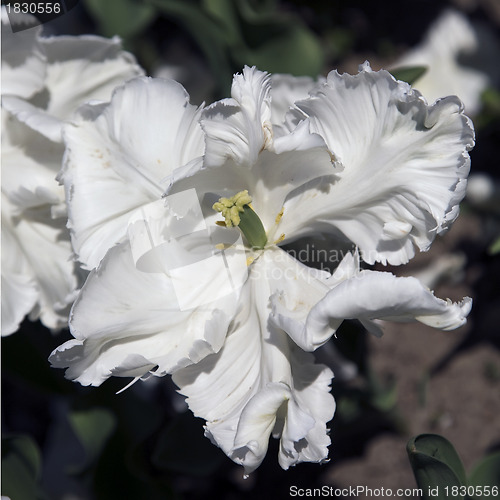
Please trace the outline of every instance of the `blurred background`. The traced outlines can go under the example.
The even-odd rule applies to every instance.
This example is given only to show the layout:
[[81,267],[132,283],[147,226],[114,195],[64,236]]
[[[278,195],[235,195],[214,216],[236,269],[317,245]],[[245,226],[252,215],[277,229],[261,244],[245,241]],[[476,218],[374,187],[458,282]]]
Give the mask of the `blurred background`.
[[[53,349],[72,337],[67,330],[53,334],[39,323],[26,320],[15,334],[2,339],[2,483],[16,482],[20,496],[11,500],[38,499],[58,500],[290,498],[290,486],[302,488],[365,486],[372,488],[416,488],[415,480],[406,453],[406,444],[413,435],[430,432],[441,434],[453,443],[469,472],[487,455],[500,449],[500,150],[500,1],[492,0],[323,1],[319,0],[81,0],[70,12],[44,25],[45,35],[72,34],[119,35],[149,75],[173,78],[184,84],[195,105],[229,96],[232,75],[247,64],[275,73],[312,76],[325,75],[331,70],[357,72],[357,66],[368,59],[374,69],[399,67],[410,53],[425,44],[429,31],[449,8],[461,14],[476,37],[475,47],[457,50],[456,63],[484,75],[488,83],[477,97],[478,105],[467,110],[476,125],[476,148],[471,152],[472,174],[469,193],[462,206],[459,219],[445,236],[438,238],[429,252],[420,254],[406,266],[389,269],[398,275],[416,275],[441,297],[457,300],[468,294],[475,303],[468,324],[456,332],[439,332],[420,324],[388,324],[383,339],[372,338],[355,323],[345,322],[334,342],[348,361],[349,369],[338,372],[332,388],[338,407],[331,426],[330,463],[323,465],[303,464],[284,472],[277,463],[277,442],[273,439],[263,465],[246,480],[241,470],[203,436],[202,420],[192,417],[168,377],[135,385],[118,396],[124,380],[111,379],[98,388],[83,387],[64,379],[64,371],[51,369],[47,359]],[[454,93],[458,83],[451,73],[448,81],[439,80]],[[460,49],[463,31],[447,34]],[[317,360],[328,363],[328,345]]]

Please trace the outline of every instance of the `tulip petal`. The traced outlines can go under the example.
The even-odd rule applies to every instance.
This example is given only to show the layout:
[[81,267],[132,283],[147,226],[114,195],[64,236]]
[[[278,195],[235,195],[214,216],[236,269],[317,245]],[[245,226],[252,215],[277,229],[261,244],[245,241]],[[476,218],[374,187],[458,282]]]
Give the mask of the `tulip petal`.
[[76,252],[87,269],[95,267],[108,249],[125,237],[129,218],[136,209],[161,198],[164,188],[161,181],[176,168],[203,154],[203,136],[198,124],[199,110],[189,104],[189,97],[181,85],[175,82],[157,79],[138,78],[117,89],[109,105],[89,105],[82,108],[78,117],[64,129],[67,148],[65,164],[61,175],[67,195],[72,242]]
[[6,96],[3,100],[3,106],[15,115],[18,119],[50,140],[56,142],[62,142],[63,121],[69,118],[81,104],[90,100],[108,100],[115,87],[132,78],[144,74],[132,55],[121,50],[121,41],[117,37],[109,39],[88,35],[86,36],[61,36],[46,38],[39,38],[39,43],[47,60],[46,73],[44,84],[44,94],[39,95],[28,101],[12,96]]
[[338,173],[338,181],[332,186],[302,190],[294,194],[284,206],[290,217],[284,222],[283,231],[298,236],[318,231],[338,230],[359,247],[364,260],[369,263],[379,262],[397,265],[407,262],[414,254],[414,245],[423,251],[427,250],[437,233],[445,231],[458,215],[458,205],[465,193],[466,181],[470,162],[468,154],[474,143],[474,134],[471,122],[463,113],[460,101],[454,97],[444,98],[431,106],[406,84],[397,81],[386,71],[373,72],[366,63],[358,75],[353,76],[331,72],[325,84],[318,86],[309,99],[295,103],[302,113],[295,111],[291,116],[297,120],[308,118],[311,124],[311,131],[322,136],[334,156],[345,168]]
[[[99,385],[111,376],[142,376],[156,366],[156,375],[164,375],[201,360],[221,348],[235,304],[235,297],[224,297],[209,306],[195,307],[189,310],[181,310],[177,294],[170,277],[160,268],[153,272],[144,272],[136,268],[130,243],[126,241],[110,249],[98,268],[91,273],[73,307],[70,320],[70,329],[75,338],[52,352],[50,360],[54,367],[67,368],[66,377],[78,381],[83,385]],[[218,279],[214,273],[212,280]]]
[[[30,319],[40,319],[45,326],[52,329],[59,329],[67,325],[69,309],[68,305],[74,300],[75,290],[79,283],[72,256],[72,250],[63,219],[57,220],[51,219],[50,206],[46,205],[32,210],[25,210],[21,217],[17,216],[7,196],[2,193],[2,279],[7,286],[2,294],[2,310],[11,311],[10,317],[18,320],[11,322],[16,331],[20,321],[26,313],[30,313]],[[12,329],[2,326],[2,335]]]
[[[10,24],[11,20],[7,14],[6,7],[2,5],[1,13],[2,31],[2,96],[7,95],[17,96],[23,98],[29,98],[43,88],[46,74],[46,57],[40,43],[40,37],[41,27],[22,30],[14,33]],[[27,16],[12,15],[13,19],[17,22],[35,25],[37,21],[33,16]]]
[[362,271],[353,277],[341,281],[314,306],[306,317],[294,315],[292,310],[289,314],[285,302],[279,297],[275,297],[273,303],[274,310],[273,319],[275,324],[285,329],[296,342],[305,350],[313,351],[328,341],[335,332],[344,319],[358,319],[371,331],[377,335],[383,333],[375,320],[384,320],[400,322],[417,321],[445,331],[455,329],[463,325],[471,309],[472,300],[467,297],[460,302],[456,303],[438,298],[415,278],[409,277],[397,277],[388,272]]
[[[333,398],[329,392],[329,385],[333,375],[327,367],[315,364],[311,356],[297,348],[283,331],[272,325],[268,320],[270,308],[268,298],[272,290],[280,289],[291,278],[283,272],[292,259],[278,248],[264,253],[252,266],[249,277],[242,290],[239,309],[232,323],[223,347],[220,352],[175,373],[173,379],[187,399],[188,405],[195,415],[207,419],[206,433],[228,456],[245,467],[246,473],[250,473],[260,465],[266,453],[270,435],[281,439],[279,459],[284,469],[303,461],[319,462],[326,459],[330,442],[326,429],[326,422],[332,418],[335,406]],[[316,271],[312,269],[310,279],[315,280]],[[298,268],[303,272],[305,267],[299,264]]]

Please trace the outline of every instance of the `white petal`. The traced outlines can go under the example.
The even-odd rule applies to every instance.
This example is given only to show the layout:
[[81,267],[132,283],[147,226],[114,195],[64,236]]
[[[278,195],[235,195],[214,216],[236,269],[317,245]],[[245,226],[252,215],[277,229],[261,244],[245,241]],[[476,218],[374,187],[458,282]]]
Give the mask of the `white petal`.
[[[317,303],[321,301],[330,290],[346,280],[357,276],[359,272],[359,257],[357,252],[353,254],[349,253],[345,256],[332,276],[325,272],[320,273],[300,264],[302,271],[295,273],[295,280],[290,280],[286,287],[271,296],[272,311],[271,320],[279,327],[286,331],[294,342],[305,351],[311,351],[317,348],[315,340],[305,326],[311,311]],[[339,327],[344,318],[331,318],[330,325],[334,330]],[[299,265],[297,261],[293,267],[299,271]]]
[[[5,6],[2,6],[2,76],[2,95],[10,95],[28,98],[43,88],[46,74],[46,57],[40,43],[41,26],[27,29],[13,33]],[[16,15],[16,20],[22,23],[29,23],[33,25],[34,18],[28,15],[24,16]]]
[[[297,361],[293,363],[294,371],[294,400],[289,405],[287,416],[280,445],[279,463],[284,470],[301,462],[323,463],[327,461],[328,447],[331,443],[325,424],[332,419],[335,411],[335,401],[330,392],[330,386],[333,374],[330,370],[322,365],[310,363],[302,351],[297,350]],[[314,425],[304,434],[304,425],[308,419],[301,414],[307,411],[314,421]]]
[[457,304],[437,298],[414,277],[396,277],[390,273],[369,271],[363,271],[354,277],[341,282],[336,286],[320,301],[312,308],[305,322],[295,324],[293,332],[294,338],[303,337],[301,346],[313,350],[327,342],[344,319],[359,319],[373,333],[380,334],[380,329],[373,320],[380,319],[394,321],[419,321],[430,326],[444,330],[456,329],[464,324],[471,308],[471,299],[467,297]]
[[66,160],[62,175],[67,195],[72,242],[79,258],[89,269],[95,267],[108,249],[125,236],[128,220],[134,210],[160,198],[165,188],[160,182],[175,169],[203,154],[203,134],[198,124],[199,110],[189,104],[189,97],[183,88],[175,82],[157,79],[138,78],[117,89],[110,104],[83,107],[75,121],[65,127],[65,138],[67,146]]
[[[32,303],[34,286],[36,282],[37,299],[31,312],[30,319],[40,318],[43,324],[49,328],[56,329],[66,326],[69,309],[68,305],[73,301],[75,291],[78,285],[78,280],[68,235],[63,220],[53,220],[48,206],[25,212],[20,216],[13,214],[11,205],[6,196],[2,194],[2,236],[6,238],[2,245],[2,276],[5,281],[11,281],[10,286],[16,288],[19,294],[24,293],[28,298],[22,300],[28,310],[27,304]],[[2,293],[2,305],[4,300]],[[8,300],[14,300],[11,296]]]
[[62,36],[43,38],[42,43],[48,58],[48,64],[46,86],[50,93],[50,97],[47,109],[48,113],[62,120],[66,119],[83,103],[91,99],[105,101],[109,100],[113,91],[117,86],[130,79],[145,74],[137,63],[133,55],[122,50],[121,40],[117,37],[109,39],[91,35],[83,36]]
[[458,205],[464,195],[470,161],[467,151],[473,147],[474,135],[470,120],[463,115],[460,101],[454,97],[445,98],[430,106],[405,83],[397,82],[386,71],[372,72],[366,64],[358,75],[353,76],[331,72],[325,84],[317,88],[308,99],[296,104],[310,120],[312,131],[321,135],[334,155],[344,165],[344,170],[338,173],[339,180],[332,186],[309,187],[299,192],[284,205],[290,216],[282,220],[283,231],[297,236],[333,227],[340,231],[360,248],[363,259],[371,264],[377,261],[396,265],[407,262],[414,254],[414,245],[423,250],[427,249],[437,233],[446,229],[458,215]]
[[270,75],[255,68],[244,67],[242,74],[235,75],[231,92],[232,98],[218,101],[204,110],[202,125],[206,135],[206,152],[205,165],[209,167],[218,166],[230,158],[238,165],[249,166],[255,162],[260,152],[271,138]]
[[39,134],[35,132],[2,109],[2,190],[17,207],[19,211],[48,204],[55,205],[64,205],[64,190],[56,180],[56,176],[61,166],[63,151],[62,145],[55,144]]
[[[272,99],[272,124],[282,124],[289,109],[293,107],[295,102],[306,98],[311,90],[317,85],[317,81],[310,77],[304,76],[299,77],[286,74],[272,74],[271,79],[271,83],[272,89],[271,93]],[[320,77],[319,82],[325,79]]]
[[42,108],[16,96],[7,96],[2,97],[2,107],[10,112],[20,121],[49,140],[58,143],[62,143],[62,130],[63,124],[61,120],[54,116],[49,114]]
[[[66,376],[85,385],[99,385],[110,376],[140,377],[156,366],[156,374],[161,375],[173,372],[192,363],[198,363],[209,354],[217,352],[221,347],[236,304],[236,296],[226,296],[210,304],[182,311],[179,305],[179,298],[169,276],[159,267],[156,272],[143,272],[136,268],[129,242],[127,241],[109,250],[97,270],[92,271],[73,307],[70,322],[71,333],[77,338],[62,345],[51,354],[50,361],[56,367],[68,367]],[[209,268],[205,271],[208,279],[217,280]]]
[[269,321],[269,295],[293,279],[282,271],[288,266],[281,264],[275,265],[275,258],[284,251],[268,249],[252,266],[249,278],[243,289],[240,301],[241,307],[233,322],[221,352],[173,374],[174,382],[181,388],[180,392],[188,397],[187,401],[194,414],[207,420],[206,433],[234,461],[243,465],[247,474],[258,467],[265,455],[270,434],[281,439],[279,458],[281,465],[286,468],[302,461],[324,461],[330,441],[326,431],[326,422],[333,417],[334,402],[329,390],[332,373],[327,367],[314,364],[311,356],[304,353],[291,342],[285,332],[273,326]]
[[4,106],[30,127],[54,142],[61,142],[63,121],[69,118],[80,105],[90,100],[109,100],[115,87],[132,78],[144,74],[132,55],[121,50],[121,43],[118,38],[108,39],[89,35],[76,37],[70,36],[60,36],[40,39],[40,44],[47,58],[47,72],[44,84],[44,95],[37,96],[29,102],[13,97],[6,97],[2,100]]
[[[246,447],[252,456],[250,459],[246,458],[245,463],[246,471],[250,472],[260,465],[267,452],[269,438],[276,422],[278,412],[283,405],[285,408],[292,397],[290,388],[285,383],[269,383],[254,396],[251,399],[245,407],[240,416],[238,427],[234,441],[234,446],[235,450]],[[305,423],[306,428],[304,433],[301,437],[306,434],[309,429],[314,426],[314,420],[310,416],[306,414]]]
[[[294,236],[293,231],[289,233],[286,228],[277,223],[288,218],[289,214],[284,208],[287,197],[296,189],[311,182],[331,184],[335,178],[330,156],[324,146],[312,146],[315,137],[308,133],[305,138],[300,126],[295,133],[283,138],[277,142],[279,146],[290,147],[293,143],[297,145],[297,150],[285,150],[278,153],[268,151],[264,151],[259,155],[257,163],[252,167],[252,177],[250,177],[247,185],[249,192],[252,196],[252,205],[261,219],[267,231],[270,242],[276,240],[282,233],[287,237]],[[309,143],[310,148],[303,150],[298,146],[300,138],[304,138],[303,144]],[[308,168],[303,167],[308,164]],[[281,211],[283,216],[279,216]]]
[[488,84],[488,76],[480,71],[460,65],[458,61],[460,56],[477,53],[479,48],[478,36],[473,27],[464,15],[454,10],[450,9],[444,11],[442,15],[432,24],[425,38],[421,44],[403,56],[394,66],[397,67],[422,65],[427,67],[426,73],[414,85],[426,98],[430,102],[447,95],[457,95],[463,102],[467,112],[473,115],[478,112],[481,104],[480,99],[481,94]]
[[2,212],[2,260],[1,287],[2,291],[1,300],[1,336],[9,335],[18,330],[20,324],[24,318],[34,307],[38,298],[38,290],[36,281],[33,276],[28,262],[22,253],[17,252],[18,248],[14,233]]

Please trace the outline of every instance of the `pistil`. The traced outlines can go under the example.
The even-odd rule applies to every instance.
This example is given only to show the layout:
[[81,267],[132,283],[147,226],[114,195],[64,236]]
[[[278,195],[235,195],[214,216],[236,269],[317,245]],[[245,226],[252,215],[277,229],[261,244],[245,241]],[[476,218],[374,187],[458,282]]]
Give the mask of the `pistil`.
[[220,198],[218,202],[214,203],[213,209],[221,213],[225,219],[224,223],[226,227],[238,227],[241,231],[249,243],[253,248],[260,249],[264,248],[267,242],[267,236],[261,220],[251,206],[252,197],[249,195],[247,190],[243,190],[230,198]]

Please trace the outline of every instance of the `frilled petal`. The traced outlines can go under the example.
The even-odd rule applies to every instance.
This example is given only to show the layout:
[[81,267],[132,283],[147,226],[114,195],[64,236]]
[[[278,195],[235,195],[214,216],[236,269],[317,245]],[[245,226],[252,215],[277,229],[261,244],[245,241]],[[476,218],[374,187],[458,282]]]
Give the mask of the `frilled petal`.
[[284,442],[282,446],[285,453],[289,454],[293,453],[295,443],[301,440],[316,425],[313,417],[301,409],[298,404],[294,401],[291,389],[285,383],[269,383],[254,396],[250,400],[242,412],[239,421],[234,443],[235,455],[243,449],[245,453],[245,471],[250,472],[260,465],[266,455],[270,436],[277,423],[279,416],[283,418],[280,413],[286,415],[285,425],[286,429],[283,436]]
[[317,85],[318,81],[323,82],[325,77],[321,77],[317,80],[307,76],[301,76],[299,77],[287,74],[271,74],[272,97],[271,108],[272,121],[273,125],[278,125],[282,124],[288,111],[293,107],[295,102],[307,98],[310,91]]
[[288,118],[298,120],[307,116],[311,124],[311,131],[322,136],[334,156],[344,166],[335,185],[315,186],[298,191],[286,202],[282,231],[299,236],[320,230],[337,229],[360,248],[363,259],[369,263],[377,261],[397,265],[407,262],[414,254],[414,245],[423,250],[427,249],[437,233],[445,230],[458,215],[458,205],[464,195],[470,162],[468,152],[474,144],[474,134],[471,122],[464,114],[460,101],[454,97],[444,98],[429,107],[422,97],[405,83],[397,81],[386,71],[373,72],[366,63],[357,76],[330,72],[325,84],[318,86],[309,99],[296,103],[302,114],[296,111]]
[[189,185],[195,185],[199,193],[211,192],[223,197],[232,191],[230,196],[246,188],[252,197],[252,204],[264,225],[270,241],[281,237],[280,227],[276,227],[280,219],[285,199],[298,188],[312,181],[329,185],[335,180],[338,168],[334,163],[323,139],[317,134],[310,133],[308,120],[299,123],[292,131],[281,131],[275,138],[271,121],[270,76],[266,73],[246,66],[243,73],[235,76],[232,91],[233,98],[217,102],[203,112],[202,125],[206,135],[206,156],[198,172],[191,171],[183,183],[178,184],[177,189],[185,189]]
[[64,190],[56,180],[56,176],[61,166],[61,161],[63,154],[63,146],[52,142],[32,130],[2,108],[2,191],[17,208],[19,213],[23,210],[45,205],[64,206]]
[[191,310],[181,311],[176,292],[171,279],[165,274],[139,271],[135,266],[129,243],[125,242],[111,249],[103,260],[98,269],[92,272],[73,307],[70,323],[71,332],[76,338],[62,345],[51,354],[50,361],[54,367],[67,368],[66,377],[77,381],[84,385],[99,385],[111,376],[130,377],[141,377],[157,366],[156,374],[163,375],[199,361],[209,354],[217,352],[223,343],[228,324],[231,319],[229,300],[225,309],[200,306]]
[[[142,208],[143,218],[136,214],[129,229],[130,239],[110,249],[97,269],[92,271],[72,309],[70,327],[74,339],[55,350],[50,359],[55,367],[68,367],[66,376],[85,385],[99,385],[110,376],[141,377],[154,368],[157,375],[171,373],[192,363],[197,363],[209,354],[218,352],[224,341],[228,326],[234,315],[240,288],[237,281],[243,279],[242,270],[246,273],[245,257],[238,258],[237,252],[211,253],[212,246],[208,231],[190,225],[196,218],[196,214],[180,200],[170,200],[170,213],[161,200],[155,204]],[[203,248],[208,249],[205,255],[201,254]]]
[[28,262],[24,255],[17,253],[18,245],[14,233],[3,215],[2,217],[2,260],[1,285],[2,289],[1,302],[1,335],[6,336],[16,332],[25,316],[31,312],[37,302],[38,294],[37,284],[32,273]]
[[224,99],[217,102],[205,109],[202,123],[207,139],[205,164],[207,167],[218,166],[226,160],[232,159],[236,164],[249,166],[255,162],[260,152],[271,139],[270,74],[259,71],[254,67],[250,68],[245,66],[242,73],[234,76],[230,99]]
[[295,314],[281,297],[275,298],[273,302],[274,313],[273,320],[275,324],[285,329],[296,342],[305,350],[314,350],[329,340],[344,319],[359,319],[367,329],[376,335],[381,335],[382,331],[374,320],[384,320],[406,322],[415,320],[430,326],[444,330],[456,329],[464,324],[471,309],[472,300],[467,297],[458,303],[438,298],[415,278],[409,277],[398,277],[386,272],[362,271],[351,277],[351,271],[344,272],[339,276],[332,275],[332,290],[312,308],[307,316]]
[[[318,272],[314,280],[290,280],[287,286],[276,291],[270,298],[272,308],[271,321],[277,326],[285,330],[298,346],[307,351],[314,350],[317,346],[313,346],[311,338],[307,334],[305,326],[311,311],[327,294],[330,290],[349,278],[353,278],[359,274],[359,256],[357,252],[353,254],[348,253],[341,261],[332,275],[326,272]],[[331,318],[329,325],[334,332],[345,318]],[[305,273],[309,269],[304,267]],[[298,262],[295,267],[299,266]]]
[[[40,318],[43,324],[49,328],[56,329],[66,326],[69,312],[69,305],[73,301],[78,280],[69,239],[63,220],[52,220],[49,206],[39,207],[33,210],[25,210],[21,216],[17,216],[12,205],[6,196],[2,194],[2,274],[2,278],[7,285],[2,294],[2,309],[15,298],[7,295],[9,288],[25,298],[20,303],[25,305],[23,310],[31,313],[30,318],[34,320]],[[28,311],[28,304],[33,302],[33,292],[36,290],[36,300],[33,308]],[[20,317],[20,311],[15,317]]]
[[207,420],[206,433],[228,456],[245,467],[246,473],[250,473],[261,464],[267,450],[267,442],[270,435],[281,439],[279,459],[284,469],[303,461],[319,462],[325,460],[330,442],[326,429],[326,422],[332,418],[335,405],[328,387],[333,375],[324,365],[315,365],[311,356],[298,349],[283,331],[269,323],[269,297],[272,292],[281,288],[292,279],[291,274],[305,283],[316,280],[317,272],[313,270],[308,274],[304,265],[289,269],[290,257],[282,257],[283,251],[275,249],[266,251],[252,266],[249,277],[242,291],[239,310],[232,323],[222,350],[198,363],[175,373],[173,379],[180,388],[180,392],[188,397],[187,401],[194,414]]
[[16,96],[26,99],[32,96],[43,88],[46,74],[46,56],[40,44],[40,38],[41,26],[14,32],[9,21],[14,20],[16,23],[35,26],[36,19],[29,15],[16,15],[12,13],[10,19],[7,13],[6,7],[2,5],[1,11],[2,29],[2,65],[1,77],[2,95],[9,95]]
[[442,15],[432,24],[423,42],[398,60],[394,67],[415,66],[425,66],[428,71],[415,83],[415,87],[431,102],[446,95],[457,95],[463,102],[467,112],[473,115],[479,111],[481,94],[488,84],[488,76],[484,73],[472,68],[459,64],[459,57],[465,55],[472,55],[478,52],[479,48],[478,36],[473,27],[464,15],[455,10],[450,9],[444,11]]
[[89,100],[109,100],[113,89],[127,80],[143,74],[143,70],[139,67],[131,54],[121,50],[121,42],[117,37],[109,39],[89,35],[80,37],[62,36],[40,39],[40,44],[47,59],[47,72],[44,84],[44,92],[27,102],[15,97],[4,97],[3,102],[4,107],[16,115],[19,119],[38,132],[54,142],[61,142],[63,121],[69,118],[80,105]]
[[174,169],[191,161],[203,154],[203,135],[198,123],[200,110],[189,104],[189,96],[181,85],[173,81],[145,78],[138,78],[117,89],[110,104],[88,105],[81,109],[78,117],[65,127],[65,138],[67,149],[64,168],[61,177],[65,186],[69,211],[69,223],[74,247],[80,259],[88,269],[95,267],[108,249],[125,236],[129,218],[134,210],[160,198],[166,186],[162,185],[162,180],[173,173]]
[[[294,369],[294,399],[289,404],[280,444],[279,463],[284,470],[301,462],[323,463],[327,461],[328,447],[331,443],[325,424],[332,419],[335,411],[335,401],[329,392],[333,376],[332,371],[320,364],[312,364],[311,359],[301,351],[297,350],[297,357],[291,362]],[[315,423],[305,432],[304,424],[308,427],[311,423],[311,415]]]

